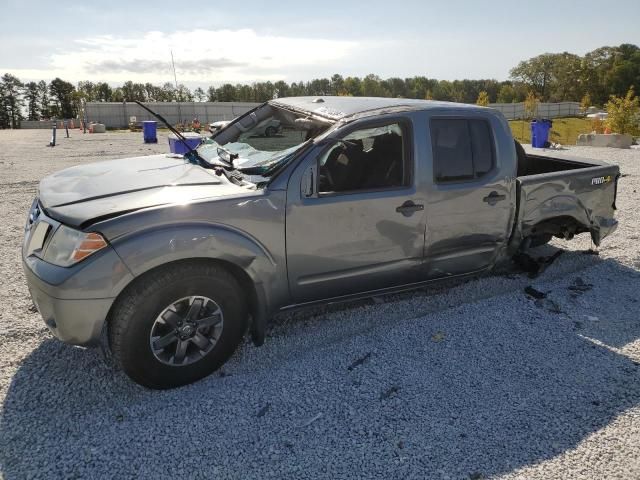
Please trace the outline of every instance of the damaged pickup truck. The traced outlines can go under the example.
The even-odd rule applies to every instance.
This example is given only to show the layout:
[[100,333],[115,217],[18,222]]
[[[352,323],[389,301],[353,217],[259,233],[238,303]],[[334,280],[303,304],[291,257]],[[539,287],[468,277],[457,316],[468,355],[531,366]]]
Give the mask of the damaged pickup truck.
[[[440,279],[480,273],[556,236],[567,239],[588,232],[596,246],[618,226],[614,214],[619,167],[588,160],[527,155],[514,141],[507,123],[498,111],[471,105],[400,99],[334,97],[273,99],[228,124],[203,145],[182,157],[159,155],[102,162],[73,167],[42,179],[27,221],[23,247],[24,270],[34,303],[54,336],[67,343],[86,346],[108,343],[114,359],[133,380],[151,388],[170,388],[196,381],[220,367],[233,353],[248,330],[257,345],[264,341],[266,322],[277,312],[319,302],[334,302],[418,287]],[[254,134],[252,127],[276,120],[282,128],[274,135]]]

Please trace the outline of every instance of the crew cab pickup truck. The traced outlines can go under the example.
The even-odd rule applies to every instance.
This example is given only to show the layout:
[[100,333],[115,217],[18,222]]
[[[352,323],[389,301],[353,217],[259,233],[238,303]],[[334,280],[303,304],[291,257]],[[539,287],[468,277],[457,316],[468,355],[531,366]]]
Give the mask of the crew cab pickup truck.
[[[192,382],[218,369],[231,355],[248,331],[257,345],[263,342],[267,320],[277,312],[319,302],[333,302],[417,287],[441,279],[480,273],[556,236],[567,239],[588,232],[596,246],[618,226],[614,214],[619,167],[590,160],[529,155],[514,141],[507,122],[497,111],[472,105],[401,99],[333,97],[273,99],[225,126],[212,139],[184,156],[159,155],[87,164],[66,169],[43,179],[28,216],[23,247],[24,270],[32,298],[50,331],[63,342],[86,346],[107,342],[114,359],[133,380],[151,388],[169,388]],[[251,135],[252,127],[274,120],[283,128],[278,136]]]

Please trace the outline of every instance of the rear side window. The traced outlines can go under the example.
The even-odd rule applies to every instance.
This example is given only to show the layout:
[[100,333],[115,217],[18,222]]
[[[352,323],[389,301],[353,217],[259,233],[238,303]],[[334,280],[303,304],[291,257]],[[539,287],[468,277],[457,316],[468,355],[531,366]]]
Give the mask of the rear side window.
[[469,119],[433,119],[430,126],[431,132],[434,172],[435,182],[451,182],[471,180],[478,178],[490,171],[495,166],[493,140],[489,123],[483,120]]

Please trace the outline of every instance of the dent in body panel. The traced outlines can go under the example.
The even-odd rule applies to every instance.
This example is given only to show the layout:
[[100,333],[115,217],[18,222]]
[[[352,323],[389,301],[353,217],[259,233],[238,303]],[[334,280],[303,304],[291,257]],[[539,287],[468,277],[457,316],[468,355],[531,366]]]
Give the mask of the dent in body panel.
[[[424,151],[422,155],[427,167],[423,180],[428,187],[427,226],[425,241],[425,261],[430,277],[434,278],[457,275],[491,268],[502,254],[510,237],[516,210],[516,191],[514,178],[516,169],[515,147],[506,124],[501,117],[490,111],[462,113],[453,111],[433,111],[426,115]],[[488,121],[491,126],[495,156],[495,167],[482,177],[468,181],[440,183],[435,182],[431,138],[430,122],[432,118],[474,118]],[[491,205],[483,200],[493,192],[506,196],[504,200]]]
[[575,170],[556,172],[544,175],[521,178],[521,208],[518,233],[518,241],[530,235],[537,225],[555,218],[569,217],[575,220],[584,231],[589,231],[595,244],[598,245],[602,239],[616,229],[617,222],[614,218],[614,209],[613,205],[616,187],[615,182],[593,185],[591,179],[602,174],[611,174],[614,178],[618,173],[618,166],[599,166]]

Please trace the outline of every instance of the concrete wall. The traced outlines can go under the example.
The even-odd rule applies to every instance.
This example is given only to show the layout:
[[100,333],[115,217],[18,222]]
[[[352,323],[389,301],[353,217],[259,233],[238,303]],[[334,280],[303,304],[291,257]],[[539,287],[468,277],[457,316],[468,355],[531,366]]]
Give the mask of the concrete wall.
[[[259,103],[229,102],[187,102],[155,103],[147,103],[151,109],[161,114],[173,125],[181,122],[191,122],[194,118],[198,118],[202,124],[223,120],[231,120],[255,107]],[[128,128],[130,116],[135,116],[137,122],[156,119],[134,103],[108,102],[87,102],[86,107],[87,121],[103,123],[109,128]],[[545,118],[552,118],[581,115],[579,102],[563,102],[561,103],[540,103],[538,107],[538,117]],[[524,103],[514,103],[502,104],[496,103],[489,106],[500,110],[507,119],[515,119],[524,118],[525,114]],[[51,121],[22,121],[21,128],[51,128]]]
[[20,129],[51,129],[53,124],[53,120],[45,120],[39,121],[35,120],[22,120],[20,123]]
[[[537,117],[542,118],[552,118],[574,116],[578,116],[582,115],[579,102],[561,102],[559,103],[542,103],[538,104]],[[525,111],[524,102],[519,103],[498,103],[490,104],[489,106],[498,110],[509,120],[525,118]]]
[[[182,122],[190,122],[197,117],[203,125],[212,122],[222,120],[231,120],[259,105],[258,103],[230,102],[150,102],[144,104],[161,115],[172,125]],[[87,122],[97,122],[105,124],[109,128],[126,128],[129,124],[130,117],[135,115],[137,123],[148,120],[157,120],[135,103],[107,102],[87,102],[86,107],[86,114]]]

